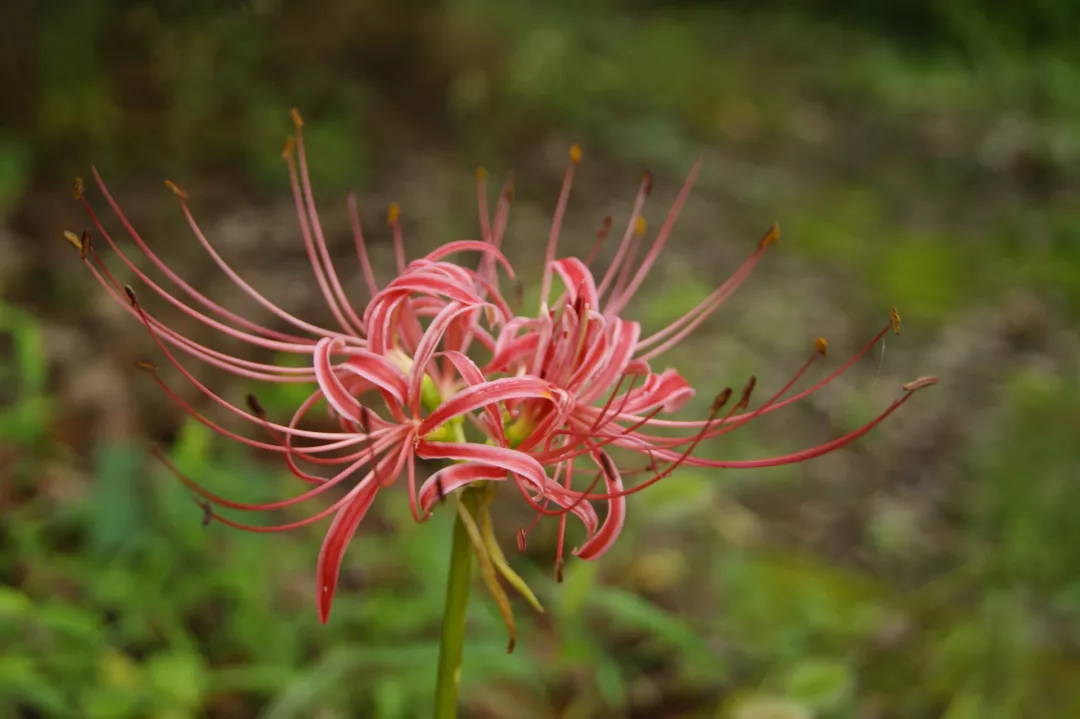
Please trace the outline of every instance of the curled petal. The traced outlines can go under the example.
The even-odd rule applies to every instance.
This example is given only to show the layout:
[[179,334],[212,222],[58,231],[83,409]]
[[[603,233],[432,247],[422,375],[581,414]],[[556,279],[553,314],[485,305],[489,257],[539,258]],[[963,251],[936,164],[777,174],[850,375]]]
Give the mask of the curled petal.
[[611,548],[621,532],[626,514],[626,497],[622,494],[623,486],[621,476],[616,466],[605,453],[594,453],[593,457],[601,467],[606,480],[607,490],[612,497],[608,502],[608,513],[599,531],[574,552],[580,558],[586,560],[598,559]]
[[336,514],[325,538],[317,561],[317,603],[320,622],[324,624],[328,621],[340,570],[341,562],[346,548],[373,501],[379,488],[378,483],[372,483],[370,487],[359,494]]
[[453,417],[459,416],[491,404],[516,399],[554,399],[550,384],[536,377],[524,376],[523,377],[503,378],[466,388],[443,403],[420,424],[418,432],[421,436],[426,435]]

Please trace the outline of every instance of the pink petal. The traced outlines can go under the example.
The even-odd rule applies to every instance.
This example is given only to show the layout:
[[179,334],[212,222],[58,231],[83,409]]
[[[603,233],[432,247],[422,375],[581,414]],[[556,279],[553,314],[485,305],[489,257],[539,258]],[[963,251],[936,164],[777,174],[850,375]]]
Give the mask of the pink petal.
[[324,624],[328,621],[340,570],[341,562],[346,548],[373,501],[379,488],[378,483],[372,483],[371,487],[357,495],[354,500],[341,509],[335,516],[324,540],[317,562],[317,603],[320,622]]
[[[608,500],[608,513],[599,531],[574,552],[580,558],[586,560],[598,559],[611,548],[621,532],[624,523],[626,511],[626,496],[618,496]],[[597,463],[606,468],[605,475],[607,491],[610,495],[622,492],[623,486],[620,474],[612,461],[605,455],[593,454],[594,458]]]

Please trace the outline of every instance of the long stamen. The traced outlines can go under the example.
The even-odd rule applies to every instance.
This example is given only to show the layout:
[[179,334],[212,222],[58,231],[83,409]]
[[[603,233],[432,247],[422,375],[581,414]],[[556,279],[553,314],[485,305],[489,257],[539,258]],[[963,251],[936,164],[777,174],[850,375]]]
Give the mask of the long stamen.
[[293,143],[287,142],[282,155],[288,169],[299,223],[309,260],[318,285],[331,312],[346,334],[359,337],[363,335],[363,324],[355,314],[345,296],[331,262],[314,201],[306,159],[305,144],[303,138],[303,121],[295,107],[291,112],[295,130],[295,147],[299,164],[299,171],[293,157]]
[[570,161],[565,172],[550,231],[544,261],[544,269],[540,293],[541,307],[547,303],[552,280],[552,264],[555,258],[556,250],[562,224],[568,203],[575,170],[581,159],[581,147],[575,144],[570,148],[569,155]]
[[601,299],[610,286],[620,268],[637,227],[637,221],[641,213],[646,198],[651,194],[652,184],[652,174],[646,170],[643,175],[641,184],[637,193],[627,226],[615,255],[603,278],[598,286],[598,295]]
[[350,192],[347,197],[347,206],[351,228],[358,258],[366,286],[370,297],[374,298],[379,290],[366,248],[366,243],[362,232],[357,205],[357,198],[355,192]]
[[[98,188],[124,229],[140,250],[163,275],[197,302],[215,314],[248,330],[279,341],[290,342],[304,341],[302,339],[263,327],[230,311],[203,295],[164,263],[135,229],[112,196],[96,168],[92,167],[91,171]],[[196,237],[221,269],[247,294],[275,314],[299,329],[319,334],[325,331],[290,315],[279,308],[238,278],[216,253],[199,230],[193,219],[188,217],[189,226],[195,230]],[[97,229],[124,263],[135,270],[133,265],[104,228],[85,196],[81,194],[78,198]],[[186,215],[185,192],[173,183],[167,181],[166,186],[181,200]],[[193,309],[175,299],[169,300],[193,316],[202,316]],[[159,294],[168,300],[173,296],[155,284],[147,282]]]
[[591,267],[600,249],[610,232],[613,222],[612,217],[609,215],[604,218],[601,228],[597,233],[597,237],[584,262],[587,267]]
[[691,333],[725,302],[741,285],[749,276],[767,247],[777,242],[779,237],[779,228],[775,223],[760,240],[757,249],[743,263],[734,274],[704,300],[673,323],[637,344],[637,350],[641,351],[667,338],[669,338],[660,345],[640,356],[647,361],[661,354],[679,343]]
[[702,164],[700,159],[693,166],[673,204],[650,249],[625,291],[611,298],[608,305],[605,309],[605,314],[613,316],[618,315],[637,291],[662,251],[680,213],[687,199]]

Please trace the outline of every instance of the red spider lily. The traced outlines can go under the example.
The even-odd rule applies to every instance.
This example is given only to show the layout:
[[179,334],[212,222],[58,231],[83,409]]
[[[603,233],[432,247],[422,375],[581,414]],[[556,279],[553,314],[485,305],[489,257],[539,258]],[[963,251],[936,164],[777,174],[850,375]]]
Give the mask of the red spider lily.
[[[753,378],[728,414],[719,415],[733,393],[725,389],[704,421],[675,421],[658,418],[683,406],[695,392],[674,369],[653,373],[648,363],[691,333],[743,282],[777,234],[774,227],[732,277],[686,315],[650,337],[642,338],[639,324],[619,316],[659,257],[694,181],[696,165],[640,264],[634,263],[647,229],[640,214],[652,180],[646,175],[613,262],[597,284],[587,260],[554,257],[580,151],[574,147],[558,201],[546,252],[539,313],[534,317],[516,316],[499,290],[498,267],[512,280],[515,273],[501,251],[512,193],[505,187],[493,218],[489,217],[483,172],[479,174],[481,241],[460,240],[407,264],[396,205],[389,212],[397,269],[397,277],[380,289],[369,261],[353,195],[347,202],[361,272],[371,299],[360,314],[351,305],[330,257],[311,188],[299,115],[294,114],[296,133],[284,150],[302,237],[315,279],[338,328],[314,325],[277,306],[239,276],[208,241],[189,208],[187,193],[168,182],[196,239],[230,280],[288,329],[279,330],[250,321],[209,299],[167,266],[133,228],[94,169],[93,178],[128,236],[152,267],[180,291],[168,290],[149,276],[106,231],[76,183],[76,193],[111,252],[153,294],[196,321],[255,348],[303,358],[304,367],[282,366],[245,359],[200,343],[169,327],[113,275],[87,234],[66,234],[103,288],[145,326],[169,363],[212,403],[264,431],[270,440],[247,437],[204,416],[169,386],[149,363],[140,363],[168,395],[192,417],[226,437],[282,456],[291,473],[311,486],[306,492],[282,501],[259,504],[236,502],[206,491],[157,454],[206,504],[206,518],[252,532],[284,531],[333,517],[319,556],[317,595],[320,620],[327,621],[344,551],[379,490],[405,474],[413,517],[421,522],[446,494],[474,483],[511,480],[538,516],[560,517],[557,567],[561,565],[567,516],[574,513],[585,526],[585,540],[574,554],[584,559],[597,559],[615,543],[626,515],[626,496],[668,476],[682,464],[709,467],[760,467],[802,461],[836,449],[864,435],[932,379],[918,380],[877,418],[834,441],[793,454],[755,461],[721,462],[692,456],[698,445],[814,393],[840,375],[900,321],[896,315],[860,353],[823,380],[795,395],[788,392],[824,351],[824,342],[786,385],[758,409],[749,410]],[[202,384],[181,361],[180,352],[238,377],[268,383],[307,383],[315,386],[286,424],[272,422],[252,395],[244,408]],[[245,524],[216,513],[210,504],[240,511],[276,511],[313,499],[337,487],[333,503],[303,519],[270,526]],[[335,432],[302,428],[312,410],[324,401],[339,425]],[[608,452],[613,447],[647,456],[648,469],[620,471]],[[450,462],[416,488],[416,458]],[[587,489],[573,488],[584,458],[598,471]],[[462,251],[481,254],[477,270],[447,260]],[[482,367],[467,355],[475,342],[491,357]],[[627,489],[623,478],[647,471],[649,478]],[[556,276],[564,287],[556,299],[547,303]],[[592,502],[608,504],[602,525]],[[651,434],[657,430],[684,432],[676,438]],[[303,469],[304,463],[323,468],[326,477]],[[516,575],[501,566],[502,575],[514,583]]]

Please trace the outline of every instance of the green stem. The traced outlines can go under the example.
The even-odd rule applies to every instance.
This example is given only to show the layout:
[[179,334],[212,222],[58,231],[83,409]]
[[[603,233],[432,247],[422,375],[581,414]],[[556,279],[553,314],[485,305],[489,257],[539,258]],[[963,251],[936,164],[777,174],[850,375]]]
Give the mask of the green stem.
[[[435,701],[435,719],[454,719],[457,715],[457,707],[468,601],[471,581],[471,566],[474,550],[467,530],[458,513],[456,517],[453,533],[451,557],[441,635]],[[461,493],[460,500],[455,497],[452,501],[462,501],[469,513],[475,513],[478,501],[475,490],[467,489]]]

